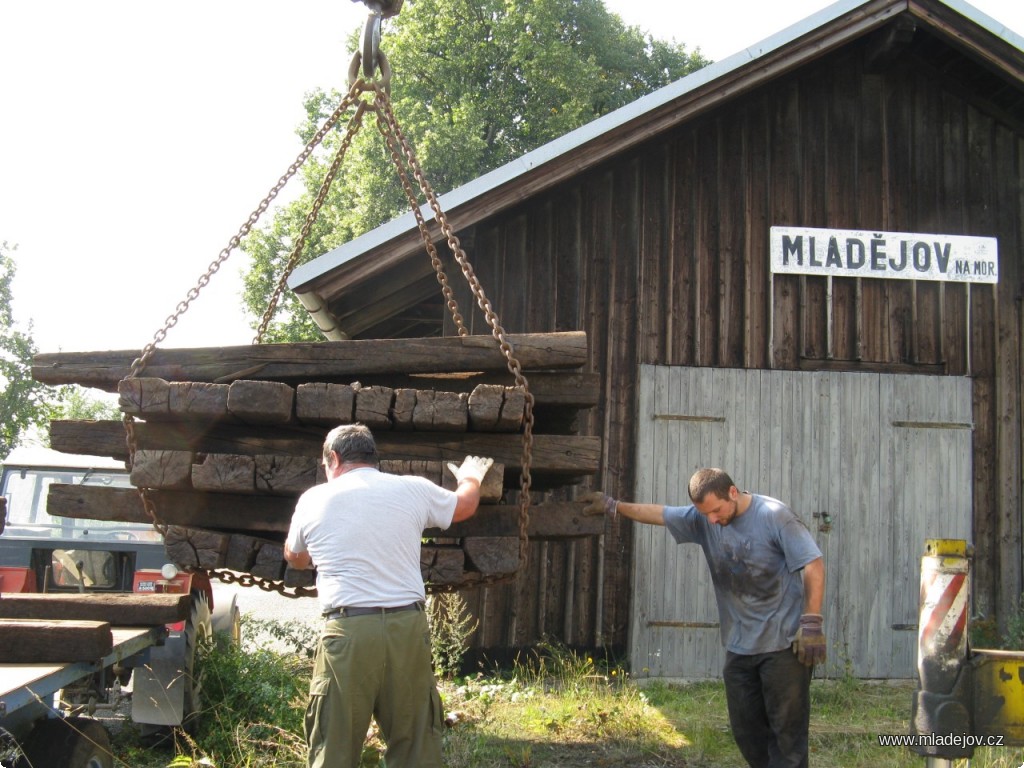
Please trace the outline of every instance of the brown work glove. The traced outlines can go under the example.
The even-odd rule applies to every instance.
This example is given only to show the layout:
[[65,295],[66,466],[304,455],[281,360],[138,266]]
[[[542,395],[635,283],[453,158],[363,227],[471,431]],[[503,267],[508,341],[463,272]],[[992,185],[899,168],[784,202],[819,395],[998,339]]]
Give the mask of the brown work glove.
[[819,614],[803,614],[800,619],[800,625],[792,647],[800,662],[809,667],[826,661],[826,641],[823,629],[823,616]]
[[614,519],[617,513],[618,500],[598,491],[594,491],[584,495],[580,500],[586,503],[582,511],[586,515],[603,515]]

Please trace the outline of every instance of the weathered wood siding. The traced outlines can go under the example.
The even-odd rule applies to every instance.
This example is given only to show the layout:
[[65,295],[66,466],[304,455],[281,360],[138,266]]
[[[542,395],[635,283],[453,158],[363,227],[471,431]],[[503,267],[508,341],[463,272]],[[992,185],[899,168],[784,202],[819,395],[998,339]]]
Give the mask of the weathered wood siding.
[[[976,610],[1008,612],[1021,592],[1020,266],[1024,227],[1021,180],[1024,167],[1024,113],[992,106],[947,81],[935,67],[908,53],[875,72],[866,68],[866,46],[855,44],[698,117],[506,214],[496,215],[466,234],[470,257],[507,330],[517,332],[583,329],[589,336],[592,369],[603,375],[604,403],[583,420],[582,430],[605,436],[604,470],[595,484],[624,498],[634,491],[638,365],[644,363],[679,366],[891,372],[972,377],[974,397],[973,524]],[[468,595],[482,621],[474,643],[479,647],[519,645],[548,634],[574,644],[625,646],[631,596],[631,525],[619,521],[600,540],[533,544],[531,566],[514,587],[497,587]],[[994,236],[999,240],[1000,280],[996,287],[864,279],[775,276],[769,273],[768,242],[771,225],[783,225]],[[479,312],[472,313],[475,331],[486,330]],[[473,304],[463,293],[460,306]]]
[[[970,539],[971,524],[971,379],[966,377],[641,366],[638,420],[637,500],[674,505],[687,503],[687,483],[692,472],[703,465],[723,466],[743,488],[784,500],[811,530],[824,556],[827,570],[825,606],[830,655],[823,674],[835,677],[849,672],[863,678],[910,678],[915,675],[921,558],[926,538]],[[717,606],[703,554],[698,545],[678,545],[663,527],[639,526],[635,535],[634,610],[629,642],[633,676],[718,678],[724,659]],[[672,466],[664,466],[665,456],[675,457]]]

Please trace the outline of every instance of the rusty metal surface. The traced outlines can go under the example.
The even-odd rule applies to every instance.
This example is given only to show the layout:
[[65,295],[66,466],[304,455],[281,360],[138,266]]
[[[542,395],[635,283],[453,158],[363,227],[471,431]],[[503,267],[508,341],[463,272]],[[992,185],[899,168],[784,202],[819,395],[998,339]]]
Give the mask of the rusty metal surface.
[[1024,651],[977,650],[970,661],[973,668],[973,710],[974,734],[980,736],[1003,736],[1003,746],[1024,746]]

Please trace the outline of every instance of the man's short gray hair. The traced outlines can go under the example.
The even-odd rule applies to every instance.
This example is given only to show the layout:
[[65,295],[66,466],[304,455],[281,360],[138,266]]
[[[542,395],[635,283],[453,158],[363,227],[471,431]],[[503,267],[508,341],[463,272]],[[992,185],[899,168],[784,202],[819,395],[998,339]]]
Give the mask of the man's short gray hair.
[[333,429],[328,433],[323,448],[324,461],[328,460],[332,451],[338,454],[339,460],[342,464],[371,464],[376,466],[380,463],[374,439],[370,430],[364,425],[359,423],[342,425]]

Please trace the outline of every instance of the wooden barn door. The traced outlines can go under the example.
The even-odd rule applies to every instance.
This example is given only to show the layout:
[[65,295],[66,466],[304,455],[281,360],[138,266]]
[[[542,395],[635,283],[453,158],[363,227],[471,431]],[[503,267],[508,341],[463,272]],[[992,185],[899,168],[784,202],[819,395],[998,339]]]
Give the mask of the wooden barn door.
[[[784,499],[810,528],[825,556],[828,580],[825,609],[830,658],[824,674],[875,678],[914,677],[920,558],[925,538],[970,538],[971,502],[971,385],[967,378],[847,373],[823,373],[641,366],[639,408],[636,501],[688,504],[686,485],[693,470],[705,465],[725,467],[743,489]],[[634,675],[685,678],[719,677],[723,659],[716,604],[703,554],[697,545],[677,546],[662,527],[637,525],[634,540],[634,596],[629,656]]]

